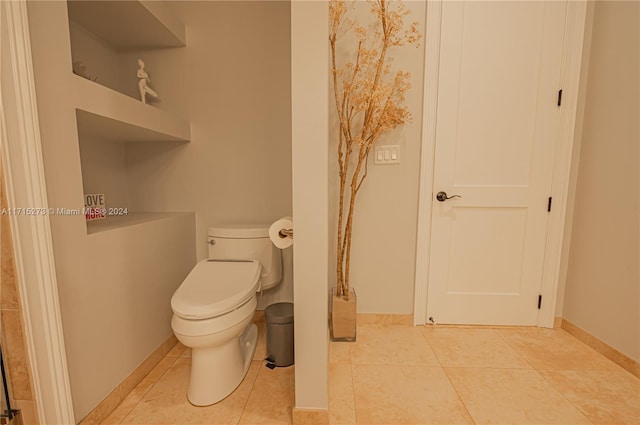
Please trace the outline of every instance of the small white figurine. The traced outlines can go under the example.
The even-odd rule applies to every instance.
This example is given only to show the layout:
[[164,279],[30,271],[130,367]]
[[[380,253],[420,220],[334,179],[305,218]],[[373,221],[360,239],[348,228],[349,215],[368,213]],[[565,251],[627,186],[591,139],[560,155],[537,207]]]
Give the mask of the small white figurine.
[[142,103],[146,104],[146,94],[148,94],[155,98],[159,98],[156,92],[150,88],[147,84],[150,80],[147,73],[144,69],[145,65],[141,59],[138,59],[138,64],[139,68],[137,71],[137,76],[139,79],[138,85],[141,99]]

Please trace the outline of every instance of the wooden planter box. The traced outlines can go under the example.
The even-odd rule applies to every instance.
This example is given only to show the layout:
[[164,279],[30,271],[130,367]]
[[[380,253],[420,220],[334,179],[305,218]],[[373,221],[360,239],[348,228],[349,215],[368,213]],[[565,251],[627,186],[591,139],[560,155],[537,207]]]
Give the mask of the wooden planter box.
[[336,289],[332,287],[331,294],[331,339],[334,341],[356,341],[356,330],[357,326],[356,319],[357,310],[356,305],[356,295],[354,290],[350,289],[348,300],[341,297],[336,296]]

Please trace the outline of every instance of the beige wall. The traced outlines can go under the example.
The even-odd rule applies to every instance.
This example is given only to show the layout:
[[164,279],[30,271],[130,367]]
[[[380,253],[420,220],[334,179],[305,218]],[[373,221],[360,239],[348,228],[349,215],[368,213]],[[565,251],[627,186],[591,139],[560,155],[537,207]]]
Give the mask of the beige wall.
[[[75,417],[78,422],[172,334],[170,326],[170,297],[196,262],[195,237],[195,213],[186,213],[148,223],[88,235],[84,216],[50,216],[61,313]],[[93,165],[98,165],[100,157],[108,158],[112,168],[99,170],[86,182],[91,190],[101,190],[103,181],[114,185],[117,194],[108,188],[116,199],[126,194],[126,179],[122,146],[105,146],[105,140],[89,140],[83,138],[84,171],[81,166],[81,148],[77,132],[73,96],[69,96],[74,77],[71,73],[71,54],[66,2],[28,2],[28,9],[38,110],[49,207],[74,209],[83,207],[83,172]]]
[[[294,1],[291,6],[291,55],[292,143],[293,182],[294,193],[293,202],[295,225],[295,297],[294,304],[295,326],[295,409],[321,409],[326,411],[328,407],[328,293],[326,285],[327,279],[328,248],[327,243],[328,217],[327,135],[328,110],[327,106],[328,82],[328,9],[326,1]],[[298,412],[294,410],[294,424]]]
[[585,104],[587,88],[593,24],[593,17],[596,2],[589,2],[586,7],[586,11],[582,51],[577,92],[576,113],[574,127],[574,135],[569,172],[567,199],[559,267],[558,284],[554,317],[559,318],[563,316],[564,300],[571,242],[572,226],[575,209],[575,199],[580,158],[582,134],[583,133]]
[[[291,187],[290,27],[288,2],[184,2],[162,4],[187,25],[188,47],[119,54],[81,28],[71,24],[72,47],[65,2],[29,2],[28,8],[49,206],[55,208],[82,208],[83,192],[107,193],[107,206],[128,207],[130,211],[191,212],[139,225],[87,235],[84,217],[51,216],[52,233],[69,370],[76,420],[80,420],[171,335],[170,320],[170,297],[199,258],[205,258],[207,226],[240,223],[268,223],[292,212]],[[101,83],[137,98],[135,73],[137,57],[144,58],[153,85],[162,100],[154,106],[191,121],[192,137],[191,143],[118,143],[77,134],[73,97],[69,95],[74,77],[71,73],[71,57],[84,59],[90,75]],[[284,250],[284,283],[276,290],[265,292],[260,305],[293,299],[292,249]]]
[[[192,142],[172,149],[166,146],[156,148],[143,144],[128,147],[127,158],[130,175],[137,184],[130,189],[132,208],[165,211],[180,209],[197,210],[198,254],[202,259],[206,254],[206,228],[212,224],[255,223],[273,221],[282,216],[291,214],[291,156],[290,55],[289,2],[202,2],[168,2],[169,9],[187,26],[188,48],[135,54],[143,57],[153,83],[162,99],[157,107],[172,111],[189,119],[192,129]],[[168,170],[161,176],[159,170]]]
[[80,61],[85,68],[85,75],[94,81],[118,91],[124,92],[122,85],[123,79],[120,74],[120,58],[116,51],[109,46],[101,39],[77,23],[70,21],[69,25],[69,29],[71,41],[71,50],[74,61]]
[[[140,144],[126,146],[127,176],[130,182],[128,197],[132,209],[142,211],[196,211],[196,254],[200,260],[207,255],[207,226],[246,223],[270,223],[281,217],[292,215],[291,151],[290,20],[289,2],[209,2],[195,1],[166,3],[172,13],[187,26],[187,48],[145,52],[125,55],[122,64],[135,64],[138,55],[143,58],[153,83],[162,100],[157,106],[188,118],[191,123],[192,141],[184,145],[167,144],[158,146]],[[293,300],[292,249],[284,250],[284,278],[280,286],[263,294],[259,309],[274,302]]]
[[563,313],[565,318],[630,357],[640,361],[640,325],[639,176],[639,119],[640,114],[639,75],[640,34],[639,30],[640,4],[636,2],[612,2],[596,2],[595,8],[584,117],[574,216]]
[[107,207],[130,208],[127,190],[128,184],[126,164],[126,143],[110,141],[83,134],[79,139],[80,156],[82,167],[83,194],[104,194],[106,199]]
[[[411,314],[413,310],[414,283],[421,140],[424,54],[425,2],[404,2],[411,14],[405,18],[405,25],[418,20],[422,37],[420,47],[410,46],[395,48],[390,52],[392,69],[410,72],[412,88],[407,92],[406,103],[414,120],[379,139],[379,145],[399,145],[400,165],[374,165],[371,154],[367,179],[358,196],[354,222],[351,275],[351,286],[355,288],[358,298],[358,311],[362,313],[386,313]],[[329,105],[330,115],[330,147],[329,158],[330,222],[329,287],[335,286],[337,208],[338,204],[337,129],[334,100],[331,96]],[[370,6],[367,2],[355,2],[357,16],[364,23],[371,19]]]

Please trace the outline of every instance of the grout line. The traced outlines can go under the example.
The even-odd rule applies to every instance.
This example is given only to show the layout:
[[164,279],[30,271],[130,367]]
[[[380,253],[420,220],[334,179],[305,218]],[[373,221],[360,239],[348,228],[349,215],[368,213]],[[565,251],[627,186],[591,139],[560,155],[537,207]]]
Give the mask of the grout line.
[[[516,347],[515,347],[498,332],[497,333],[497,329],[494,329],[493,332],[505,345],[515,353],[517,357],[521,359],[525,364],[529,366],[530,369],[535,369],[534,365],[530,362],[528,360],[523,354],[518,351]],[[516,368],[519,369],[527,369],[525,368]]]
[[[487,369],[501,370],[510,369],[529,370],[534,371],[536,375],[540,377],[551,386],[552,389],[564,399],[573,407],[591,424],[594,424],[581,409],[570,400],[545,377],[541,372],[546,370],[555,371],[562,371],[562,369],[553,369],[537,368],[507,339],[502,336],[499,332],[495,332],[499,329],[494,329],[494,333],[511,349],[523,360],[530,366],[530,369],[516,368],[496,368],[492,367]],[[554,329],[552,330],[555,332],[558,330]],[[463,367],[457,367],[460,368],[465,368]]]
[[439,357],[434,348],[430,343],[425,333],[426,325],[427,324],[421,326],[423,327],[420,330],[420,332],[427,344],[427,345],[431,351],[437,362],[439,367],[442,368],[444,367]]
[[494,329],[494,333],[522,359],[532,370],[536,370],[535,366],[511,343],[501,335],[498,331],[496,333]]
[[[438,368],[437,367],[444,369],[473,369],[492,370],[515,371],[533,371],[531,370],[538,371],[533,368],[511,367],[482,366],[477,366],[473,365],[467,366],[453,365],[451,366],[422,366],[426,367]],[[408,365],[411,366],[413,365]]]
[[356,401],[356,389],[354,371],[354,367],[353,363],[351,359],[351,346],[349,349],[349,365],[351,373],[352,394],[353,406],[354,417],[356,425],[358,425],[358,419]]
[[441,367],[441,369],[445,375],[451,386],[453,388],[456,395],[464,408],[464,409],[468,416],[471,420],[473,425],[477,424],[476,423],[475,419],[470,412],[470,411],[464,400],[461,396],[453,382],[447,372],[447,370],[445,367]]
[[[564,393],[554,386],[552,382],[547,379],[540,371],[545,369],[538,370],[534,368],[534,370],[544,381],[548,383],[551,388],[555,391],[565,400],[581,414],[589,423],[593,425],[593,423],[583,410],[566,397]],[[562,371],[560,370],[550,370],[553,371]]]
[[[243,415],[244,415],[249,400],[255,388],[256,383],[260,372],[260,366],[258,366],[258,371],[257,371],[253,381],[251,384],[251,388],[248,394],[241,411],[237,421],[235,423],[236,425],[240,423]],[[252,363],[255,362],[263,363],[265,361],[256,360],[252,360]]]

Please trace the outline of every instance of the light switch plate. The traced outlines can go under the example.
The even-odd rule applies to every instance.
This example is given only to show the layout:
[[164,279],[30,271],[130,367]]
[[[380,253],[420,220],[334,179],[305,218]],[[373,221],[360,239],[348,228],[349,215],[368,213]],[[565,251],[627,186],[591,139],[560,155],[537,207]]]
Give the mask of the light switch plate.
[[399,145],[386,145],[382,146],[375,146],[374,164],[381,165],[391,165],[400,163],[400,157],[399,153],[400,147]]

